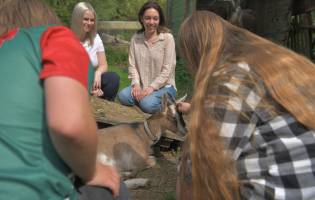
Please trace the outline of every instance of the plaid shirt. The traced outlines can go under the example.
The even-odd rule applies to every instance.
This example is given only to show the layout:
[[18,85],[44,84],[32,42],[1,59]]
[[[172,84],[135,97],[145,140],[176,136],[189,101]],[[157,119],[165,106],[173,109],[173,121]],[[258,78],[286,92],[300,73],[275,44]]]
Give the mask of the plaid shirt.
[[[238,63],[240,64],[230,66],[228,71],[223,75],[226,77],[212,93],[223,98],[228,101],[228,106],[221,103],[214,104],[206,101],[206,108],[207,112],[214,112],[216,117],[221,136],[231,152],[232,157],[235,161],[241,186],[241,193],[242,199],[258,200],[263,199],[284,199],[288,200],[311,199],[315,199],[315,134],[314,130],[310,130],[301,124],[269,95],[261,79],[251,71],[249,66],[245,63]],[[281,114],[271,115],[271,109]],[[214,72],[214,76],[218,75]]]

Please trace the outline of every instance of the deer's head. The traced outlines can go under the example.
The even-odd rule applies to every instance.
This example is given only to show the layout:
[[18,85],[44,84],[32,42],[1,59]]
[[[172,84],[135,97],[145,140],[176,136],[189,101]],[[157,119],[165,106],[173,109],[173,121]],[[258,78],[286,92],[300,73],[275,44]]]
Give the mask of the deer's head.
[[161,111],[152,115],[148,120],[148,122],[152,128],[156,129],[155,130],[159,129],[158,133],[159,132],[161,133],[166,130],[170,131],[182,137],[183,136],[187,133],[186,125],[182,115],[176,108],[176,100],[172,98],[172,96],[168,94],[164,94],[162,97],[161,104]]

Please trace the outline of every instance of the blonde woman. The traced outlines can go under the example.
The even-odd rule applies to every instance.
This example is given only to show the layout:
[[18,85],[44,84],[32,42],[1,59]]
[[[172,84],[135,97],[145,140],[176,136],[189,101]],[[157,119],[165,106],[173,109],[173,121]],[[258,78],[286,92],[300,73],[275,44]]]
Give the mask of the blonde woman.
[[232,25],[213,13],[205,11],[200,11],[195,13],[182,24],[180,31],[180,47],[182,55],[188,62],[190,71],[195,75],[195,84],[189,125],[190,131],[181,163],[178,190],[179,199],[209,200],[256,199],[254,200],[271,199],[295,200],[300,199],[314,199],[315,195],[315,92],[315,65],[304,57],[245,30]]
[[108,72],[108,67],[104,48],[103,43],[100,37],[97,33],[97,18],[96,13],[94,9],[90,3],[86,2],[80,2],[75,5],[73,11],[71,21],[71,28],[80,40],[82,44],[88,53],[91,63],[95,70],[93,84],[91,91],[92,94],[108,100],[114,100],[118,91],[119,87],[119,76],[114,72]]

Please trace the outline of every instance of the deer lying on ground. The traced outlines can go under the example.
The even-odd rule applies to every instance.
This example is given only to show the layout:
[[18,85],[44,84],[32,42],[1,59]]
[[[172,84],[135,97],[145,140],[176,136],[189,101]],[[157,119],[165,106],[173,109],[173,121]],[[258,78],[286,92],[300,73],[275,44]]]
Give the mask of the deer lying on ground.
[[[98,158],[103,164],[115,166],[123,177],[129,174],[134,175],[142,169],[153,167],[155,164],[155,160],[153,156],[151,147],[159,141],[164,131],[168,130],[181,136],[185,136],[186,130],[185,123],[180,113],[176,111],[175,99],[168,99],[166,94],[162,98],[162,106],[161,111],[152,115],[142,123],[141,122],[117,125],[107,128],[99,129],[98,133],[99,137],[98,150]],[[169,100],[172,104],[167,105]]]

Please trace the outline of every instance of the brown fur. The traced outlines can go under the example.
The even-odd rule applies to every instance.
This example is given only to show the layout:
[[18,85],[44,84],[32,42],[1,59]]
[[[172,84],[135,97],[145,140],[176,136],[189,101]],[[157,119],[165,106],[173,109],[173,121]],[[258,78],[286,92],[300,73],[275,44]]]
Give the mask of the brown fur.
[[155,163],[154,159],[151,155],[152,153],[151,146],[160,139],[161,135],[165,130],[169,130],[175,133],[179,133],[178,130],[176,121],[174,118],[174,114],[167,105],[167,97],[164,95],[162,99],[162,111],[153,115],[147,119],[148,126],[156,141],[153,141],[146,131],[143,123],[139,123],[123,124],[99,130],[99,136],[98,151],[99,155],[104,154],[111,159],[115,160],[115,164],[119,171],[124,172],[128,171],[135,172],[145,168],[152,167]]

